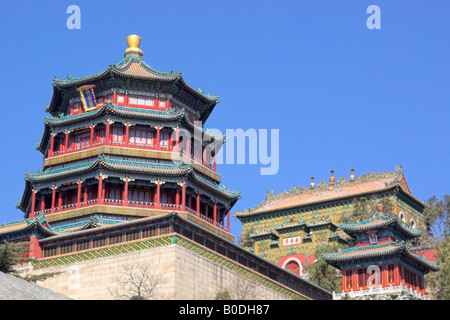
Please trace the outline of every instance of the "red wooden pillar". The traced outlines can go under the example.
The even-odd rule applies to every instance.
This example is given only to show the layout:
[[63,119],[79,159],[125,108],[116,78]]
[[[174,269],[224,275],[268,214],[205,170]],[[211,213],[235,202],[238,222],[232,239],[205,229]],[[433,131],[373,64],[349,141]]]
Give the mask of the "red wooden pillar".
[[155,129],[157,129],[156,136],[156,149],[159,150],[160,150],[160,128],[159,126]]
[[51,209],[51,213],[54,213],[55,209],[56,193],[56,186],[53,186],[52,188],[52,192]]
[[179,129],[177,126],[175,129],[175,140],[173,144],[174,144],[174,149],[172,149],[176,152],[180,151],[179,150]]
[[124,141],[125,139],[125,146],[128,147],[129,147],[129,123],[126,123],[125,134]]
[[227,232],[230,232],[230,210],[228,210],[227,213]]
[[113,92],[112,101],[113,104],[117,104],[117,92]]
[[81,189],[82,181],[78,181],[77,184],[78,182],[77,197],[77,202],[76,207],[79,208],[81,204],[81,194],[82,190]]
[[181,210],[184,211],[185,211],[186,203],[186,185],[184,182],[182,185],[182,189],[181,206]]
[[207,163],[206,150],[207,150],[206,146],[205,146],[202,153],[202,162],[205,167]]
[[353,290],[357,290],[358,281],[358,277],[357,268],[353,268],[352,271],[352,286]]
[[40,259],[42,255],[42,250],[37,238],[34,234],[33,236],[30,237],[30,248],[29,257],[34,257],[38,259]]
[[58,206],[59,210],[61,210],[62,204],[62,191],[59,191],[58,196]]
[[93,123],[90,127],[90,133],[89,146],[92,147],[93,147],[94,139],[94,127]]
[[156,183],[155,203],[155,205],[157,209],[160,209],[161,205],[160,207],[160,183],[158,180]]
[[216,171],[216,155],[214,152],[213,163],[213,167],[215,173]]
[[347,288],[346,287],[346,277],[347,279],[346,271],[348,270],[344,269],[343,269],[341,273],[342,275],[342,284],[341,282],[342,288],[342,292],[345,292]]
[[63,151],[67,152],[68,150],[69,137],[70,131],[66,131],[65,134],[65,150]]
[[109,119],[106,123],[105,136],[105,144],[108,145],[109,145],[110,141],[110,123]]
[[97,202],[98,204],[102,204],[102,200],[103,186],[103,179],[102,175],[99,175],[98,181],[98,185]]
[[196,205],[196,211],[198,217],[200,213],[200,196],[201,195],[197,194]]
[[177,187],[176,189],[175,198],[175,204],[177,207],[180,206],[180,191]]
[[37,190],[36,192],[36,190],[32,190],[32,200],[30,213],[30,217],[34,217],[35,213],[36,197]]
[[45,196],[42,192],[41,195],[41,204],[40,211],[44,211],[45,209]]
[[88,199],[88,187],[86,184],[84,188],[83,200],[84,206],[86,206]]
[[190,141],[191,143],[190,139],[186,139],[186,154],[189,158],[189,159],[193,158],[191,157],[191,153],[190,148],[191,148]]
[[217,225],[217,205],[218,204],[214,203],[213,210],[213,217],[214,225]]
[[128,206],[128,188],[129,184],[128,183],[129,179],[127,178],[125,178],[125,183],[123,193],[123,197],[124,205],[127,206]]
[[48,153],[48,158],[52,157],[53,156],[54,146],[54,140],[55,134],[51,133],[50,142],[50,147]]

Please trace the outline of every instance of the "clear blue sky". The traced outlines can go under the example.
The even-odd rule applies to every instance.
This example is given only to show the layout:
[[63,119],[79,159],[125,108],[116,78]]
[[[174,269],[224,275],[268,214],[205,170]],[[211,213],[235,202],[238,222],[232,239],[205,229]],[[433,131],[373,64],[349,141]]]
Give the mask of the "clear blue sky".
[[[435,194],[439,199],[450,192],[449,144],[450,92],[449,78],[450,26],[450,1],[283,1],[68,1],[0,1],[0,60],[2,64],[0,78],[2,122],[1,129],[2,144],[1,171],[2,182],[0,223],[21,219],[24,215],[14,207],[23,193],[25,171],[37,171],[42,164],[42,155],[34,148],[44,132],[45,107],[52,97],[52,77],[85,76],[105,70],[109,64],[120,61],[126,48],[126,36],[133,33],[141,35],[145,61],[159,71],[181,70],[187,83],[221,98],[205,127],[221,129],[280,129],[280,166],[278,174],[271,176],[260,176],[260,165],[219,165],[218,170],[222,175],[222,181],[228,188],[242,191],[242,197],[233,208],[237,211],[260,204],[268,190],[279,192],[297,186],[308,186],[312,173],[317,181],[327,181],[332,167],[337,177],[349,176],[351,167],[355,168],[357,176],[371,172],[395,171],[395,165],[402,165],[409,185],[415,196],[424,200]],[[81,8],[81,30],[70,30],[66,27],[67,7],[74,4]],[[374,4],[381,8],[381,30],[369,30],[366,25],[368,6]],[[232,220],[232,234],[240,234],[240,223]]]

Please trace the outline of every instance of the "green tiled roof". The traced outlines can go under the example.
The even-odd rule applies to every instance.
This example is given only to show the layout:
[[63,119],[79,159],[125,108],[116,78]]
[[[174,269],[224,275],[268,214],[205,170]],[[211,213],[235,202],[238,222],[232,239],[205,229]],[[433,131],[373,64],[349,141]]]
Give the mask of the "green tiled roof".
[[409,237],[419,237],[421,234],[420,230],[416,230],[411,228],[407,226],[403,223],[399,221],[397,216],[393,214],[387,215],[377,215],[369,219],[360,222],[347,224],[345,223],[341,223],[340,226],[347,234],[354,234],[371,230],[378,229],[389,226],[393,226],[399,231]]

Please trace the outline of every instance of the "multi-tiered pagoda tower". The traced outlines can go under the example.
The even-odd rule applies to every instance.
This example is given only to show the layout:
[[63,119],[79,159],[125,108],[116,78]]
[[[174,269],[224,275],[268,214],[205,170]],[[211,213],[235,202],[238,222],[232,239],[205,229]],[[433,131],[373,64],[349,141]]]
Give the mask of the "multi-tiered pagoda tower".
[[[127,38],[128,47],[121,62],[110,66],[107,70],[88,77],[54,80],[54,92],[48,111],[52,116],[45,119],[45,130],[38,148],[44,155],[43,168],[36,173],[26,173],[26,187],[19,207],[29,219],[43,213],[54,230],[64,231],[84,225],[93,217],[107,223],[114,223],[176,211],[230,239],[230,210],[239,197],[239,193],[220,188],[220,175],[216,173],[215,150],[208,153],[207,145],[222,137],[208,136],[197,123],[205,122],[218,101],[217,97],[202,94],[186,84],[180,73],[164,73],[156,71],[143,61],[143,52],[139,49],[140,37],[133,35]],[[186,138],[180,131],[189,133],[190,139]],[[181,162],[172,160],[179,157]]]
[[38,172],[26,174],[26,185],[19,207],[25,214],[24,219],[0,225],[0,243],[29,241],[33,261],[22,265],[20,272],[42,273],[47,272],[58,274],[38,284],[76,299],[113,299],[111,292],[117,288],[117,277],[121,277],[122,267],[144,265],[152,273],[147,277],[161,277],[158,299],[213,299],[216,294],[250,281],[256,283],[255,297],[269,299],[331,299],[331,293],[259,257],[234,243],[234,237],[230,232],[230,210],[241,194],[219,186],[221,178],[216,171],[215,156],[224,140],[223,136],[213,136],[201,128],[218,102],[217,98],[195,90],[185,83],[180,73],[164,73],[156,71],[143,61],[143,54],[139,47],[140,37],[133,35],[127,38],[128,46],[123,60],[100,73],[85,78],[54,79],[54,92],[48,111],[52,117],[45,118],[45,130],[38,148],[44,155],[44,165]]

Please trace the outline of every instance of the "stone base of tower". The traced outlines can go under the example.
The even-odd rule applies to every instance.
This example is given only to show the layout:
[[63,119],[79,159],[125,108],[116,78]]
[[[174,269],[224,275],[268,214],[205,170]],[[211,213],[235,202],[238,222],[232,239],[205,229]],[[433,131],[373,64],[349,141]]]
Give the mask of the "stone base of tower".
[[[161,281],[155,291],[157,299],[201,300],[214,299],[217,293],[226,290],[233,296],[233,291],[252,280],[255,284],[251,294],[255,294],[254,299],[269,299],[273,300],[286,299],[310,299],[301,294],[251,269],[241,265],[189,240],[178,235],[174,235],[152,240],[153,247],[97,258],[55,266],[50,266],[39,269],[35,269],[45,265],[52,265],[58,258],[35,262],[32,274],[38,274],[44,272],[58,272],[60,273],[37,284],[74,299],[92,300],[115,299],[114,292],[121,287],[117,280],[123,273],[123,267],[145,265],[150,266],[151,276],[160,277]],[[135,246],[143,246],[139,242]]]

